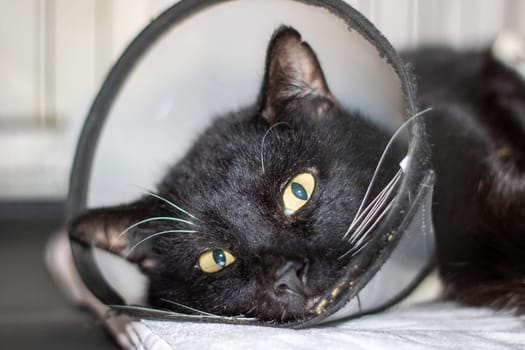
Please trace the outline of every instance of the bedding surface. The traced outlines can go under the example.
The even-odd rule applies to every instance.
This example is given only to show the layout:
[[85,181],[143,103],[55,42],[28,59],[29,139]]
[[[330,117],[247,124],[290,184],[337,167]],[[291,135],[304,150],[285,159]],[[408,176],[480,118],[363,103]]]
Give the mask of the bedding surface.
[[516,317],[508,312],[495,312],[491,310],[465,307],[449,302],[433,302],[391,310],[347,321],[304,330],[296,330],[234,325],[149,321],[145,320],[130,322],[126,328],[126,333],[133,349],[216,349],[220,350],[277,349],[350,349],[354,350],[383,349],[479,349],[495,350],[500,349],[525,349],[525,317]]

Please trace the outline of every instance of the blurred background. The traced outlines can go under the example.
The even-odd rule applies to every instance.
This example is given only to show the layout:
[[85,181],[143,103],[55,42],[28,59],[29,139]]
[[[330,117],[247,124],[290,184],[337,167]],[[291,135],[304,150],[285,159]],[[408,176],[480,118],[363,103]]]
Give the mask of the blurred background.
[[[67,194],[69,173],[78,136],[89,107],[106,74],[126,46],[147,23],[176,1],[169,0],[0,0],[0,301],[0,348],[24,347],[29,348],[113,348],[114,344],[103,333],[100,325],[68,308],[53,285],[43,265],[43,251],[48,234],[63,225],[63,201]],[[397,49],[409,48],[430,44],[443,44],[459,48],[474,48],[488,45],[502,29],[510,29],[525,35],[525,0],[347,0],[371,20]]]
[[[0,148],[0,200],[43,199],[63,199],[67,192],[69,170],[77,136],[90,104],[109,69],[132,38],[153,18],[175,1],[163,0],[0,0],[0,7]],[[525,2],[520,0],[356,0],[348,2],[367,16],[398,49],[431,43],[445,43],[459,48],[486,45],[505,27],[521,31],[525,30],[525,23],[519,20],[525,9]]]

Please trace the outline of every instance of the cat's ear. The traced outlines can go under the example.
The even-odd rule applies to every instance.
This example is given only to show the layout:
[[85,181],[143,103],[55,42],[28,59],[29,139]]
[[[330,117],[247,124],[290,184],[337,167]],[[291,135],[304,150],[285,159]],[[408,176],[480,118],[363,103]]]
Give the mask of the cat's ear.
[[74,220],[70,227],[70,233],[74,238],[96,247],[118,255],[130,261],[138,264],[143,268],[147,269],[154,265],[153,255],[150,248],[149,242],[135,246],[139,242],[144,238],[138,230],[134,230],[134,224],[143,220],[146,214],[142,202],[136,202],[131,204],[119,206],[95,209],[88,211]]
[[295,29],[288,27],[281,27],[275,33],[269,45],[266,60],[266,70],[261,95],[261,104],[262,116],[270,122],[276,122],[279,118],[279,114],[288,103],[300,99],[307,99],[311,102],[315,102],[314,110],[317,115],[321,115],[323,111],[336,101],[329,89],[319,62],[314,52],[308,44],[302,41],[301,36]]

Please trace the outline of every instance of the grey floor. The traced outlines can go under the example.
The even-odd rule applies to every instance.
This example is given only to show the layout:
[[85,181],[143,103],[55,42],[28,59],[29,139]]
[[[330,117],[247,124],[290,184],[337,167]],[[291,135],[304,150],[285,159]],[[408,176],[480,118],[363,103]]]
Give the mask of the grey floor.
[[47,272],[43,259],[44,248],[48,235],[61,226],[63,221],[60,213],[45,207],[40,211],[34,205],[26,214],[23,204],[13,216],[5,213],[14,209],[0,204],[0,349],[119,349],[105,331],[100,323],[88,314],[76,309],[65,302]]

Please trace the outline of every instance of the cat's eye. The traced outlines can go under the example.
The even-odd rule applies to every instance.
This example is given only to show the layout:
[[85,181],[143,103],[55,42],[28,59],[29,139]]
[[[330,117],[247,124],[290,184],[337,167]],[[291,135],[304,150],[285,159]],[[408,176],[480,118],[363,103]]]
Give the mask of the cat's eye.
[[201,254],[198,260],[198,265],[201,270],[206,273],[214,273],[219,271],[223,269],[234,262],[235,258],[232,253],[224,249],[218,248],[209,250]]
[[292,178],[286,186],[283,195],[284,213],[289,216],[293,214],[298,210],[304,206],[310,199],[315,187],[315,180],[314,176],[310,173],[304,172],[306,173],[301,173]]

